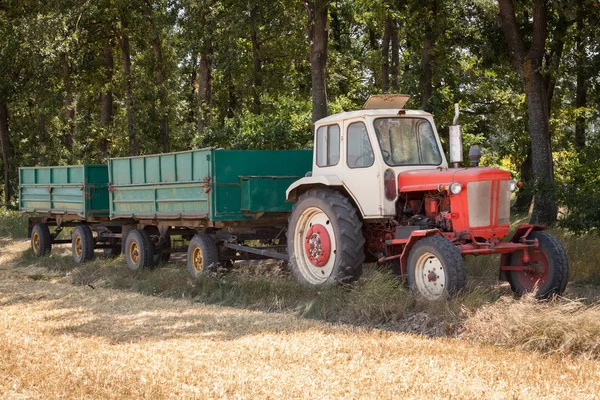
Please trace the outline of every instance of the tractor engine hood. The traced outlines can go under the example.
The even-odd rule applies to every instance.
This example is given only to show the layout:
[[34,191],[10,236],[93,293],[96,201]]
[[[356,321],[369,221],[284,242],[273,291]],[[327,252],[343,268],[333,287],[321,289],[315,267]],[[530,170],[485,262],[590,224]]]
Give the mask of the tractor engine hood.
[[408,192],[430,190],[437,190],[440,184],[446,186],[453,182],[458,182],[465,186],[470,182],[481,181],[510,180],[511,177],[509,172],[494,168],[484,167],[478,167],[474,168],[463,168],[453,169],[445,168],[425,169],[403,172],[398,175],[398,184],[399,192]]

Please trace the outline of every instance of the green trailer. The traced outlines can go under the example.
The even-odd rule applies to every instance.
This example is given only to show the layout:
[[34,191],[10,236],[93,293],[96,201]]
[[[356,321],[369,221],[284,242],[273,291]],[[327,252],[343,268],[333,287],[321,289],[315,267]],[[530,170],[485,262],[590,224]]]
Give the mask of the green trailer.
[[[21,168],[20,173],[20,211],[35,214],[29,221],[33,252],[39,256],[51,251],[52,243],[71,243],[75,262],[82,263],[91,259],[95,249],[103,249],[106,256],[115,256],[123,252],[128,266],[132,270],[150,267],[169,259],[172,252],[188,252],[188,269],[194,278],[208,271],[231,266],[234,260],[271,257],[286,259],[285,229],[292,204],[286,201],[286,189],[311,170],[313,153],[309,150],[228,150],[209,148],[182,152],[109,159],[108,165],[93,165]],[[58,240],[61,230],[67,226],[75,227],[70,239]]]
[[[311,170],[312,150],[233,150],[202,149],[182,152],[134,157],[109,159],[110,203],[110,219],[124,218],[180,225],[190,225],[184,222],[193,220],[204,225],[225,227],[235,222],[235,226],[256,226],[258,222],[286,219],[292,204],[286,201],[285,191],[290,185]],[[253,221],[247,225],[243,221]]]
[[109,213],[108,176],[108,169],[106,165],[75,165],[73,166],[34,167],[24,167],[19,169],[19,208],[21,212],[48,214],[78,220],[108,217]]
[[[82,165],[39,167],[24,167],[19,169],[19,212],[32,214],[28,222],[28,236],[31,240],[34,254],[40,256],[50,253],[53,244],[73,243],[73,255],[77,262],[84,262],[91,258],[94,248],[100,248],[108,255],[117,255],[120,231],[119,224],[110,223],[109,214],[108,165],[88,164]],[[64,227],[75,227],[70,239],[59,239],[60,235]]]

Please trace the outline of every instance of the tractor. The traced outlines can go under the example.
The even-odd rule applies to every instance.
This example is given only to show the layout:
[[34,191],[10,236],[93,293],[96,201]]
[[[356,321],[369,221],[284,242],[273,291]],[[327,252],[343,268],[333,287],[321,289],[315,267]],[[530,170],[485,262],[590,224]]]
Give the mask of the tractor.
[[432,115],[424,111],[403,109],[409,97],[402,95],[380,95],[371,97],[361,110],[332,115],[315,122],[312,171],[289,186],[286,192],[287,201],[294,202],[287,229],[287,246],[290,267],[294,277],[302,284],[320,286],[336,283],[351,283],[361,276],[364,262],[374,262],[390,266],[394,272],[404,277],[412,293],[429,300],[437,300],[459,293],[466,286],[465,256],[500,254],[499,278],[509,282],[512,290],[518,294],[533,292],[540,298],[563,294],[568,280],[569,270],[566,252],[561,243],[542,226],[525,224],[520,226],[510,235],[510,216],[511,196],[522,184],[511,179],[510,173],[501,169],[479,166],[481,154],[477,145],[469,150],[472,167],[462,167],[463,157],[461,128],[458,124],[458,104],[453,124],[450,128],[450,168],[444,152]]

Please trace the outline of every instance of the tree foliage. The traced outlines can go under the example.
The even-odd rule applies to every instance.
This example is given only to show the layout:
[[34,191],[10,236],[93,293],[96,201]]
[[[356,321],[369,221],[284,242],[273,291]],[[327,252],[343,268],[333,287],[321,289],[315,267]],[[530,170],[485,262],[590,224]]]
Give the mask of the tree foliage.
[[[516,204],[527,209],[535,192],[541,205],[547,195],[559,203],[563,223],[584,231],[600,225],[595,201],[600,169],[596,139],[599,133],[600,76],[600,5],[597,0],[547,1],[437,0],[236,1],[230,0],[4,0],[0,4],[0,135],[4,204],[13,202],[18,166],[102,162],[108,157],[181,150],[202,146],[248,149],[311,147],[311,122],[324,115],[359,108],[371,93],[400,92],[413,96],[408,106],[433,112],[444,142],[453,116],[453,103],[461,103],[461,120],[467,146],[476,143],[485,147],[485,163],[511,169],[515,177],[531,182]],[[551,151],[549,176],[540,161],[539,144],[534,140],[539,125],[526,72],[539,76],[547,103],[547,129],[542,132]],[[522,70],[525,50],[535,49],[536,63],[531,71]],[[513,27],[508,36],[501,6],[512,5]],[[536,33],[541,17],[546,22],[544,34]],[[515,31],[520,42],[510,42]]]

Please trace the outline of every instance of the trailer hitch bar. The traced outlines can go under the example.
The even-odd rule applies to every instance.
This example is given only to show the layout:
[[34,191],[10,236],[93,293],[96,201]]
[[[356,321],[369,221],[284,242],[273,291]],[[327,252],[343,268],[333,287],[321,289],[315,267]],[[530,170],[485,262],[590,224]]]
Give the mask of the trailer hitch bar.
[[[272,258],[286,261],[290,260],[288,254],[274,252],[265,250],[260,247],[252,247],[240,245],[232,243],[225,243],[224,246],[231,249],[241,252],[250,253],[260,255],[268,258]],[[273,248],[270,246],[266,246],[266,248]]]

